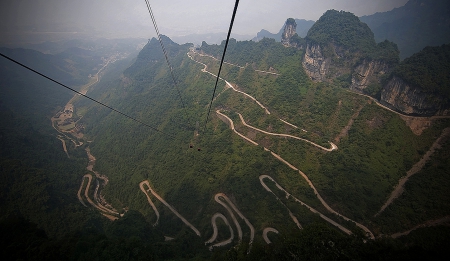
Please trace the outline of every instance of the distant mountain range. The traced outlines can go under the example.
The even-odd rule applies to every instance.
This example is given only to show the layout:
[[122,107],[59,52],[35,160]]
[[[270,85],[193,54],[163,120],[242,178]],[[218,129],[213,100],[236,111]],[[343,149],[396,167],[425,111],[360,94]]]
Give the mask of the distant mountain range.
[[[315,22],[316,21],[300,19],[295,19],[297,26],[296,32],[300,37],[304,37],[307,35],[308,31],[312,26]],[[279,42],[280,40],[281,42],[281,36],[284,28],[284,24],[277,34],[270,33],[270,32],[264,29],[257,33],[257,36],[252,39],[254,41],[258,41],[264,38],[272,38]]]
[[[226,39],[227,34],[224,32],[220,33],[216,33],[196,34],[191,34],[183,36],[175,36],[171,37],[172,40],[178,44],[191,43],[198,45],[199,45],[204,41],[208,43],[209,44],[219,44],[225,39]],[[253,36],[247,35],[231,34],[231,37],[239,41],[249,40]]]
[[[386,12],[379,12],[371,15],[359,17],[361,21],[367,24],[374,34],[376,42],[381,42],[385,40],[391,41],[397,44],[400,51],[400,59],[404,59],[421,50],[427,46],[438,46],[443,44],[450,43],[450,1],[444,0],[411,0],[403,6]],[[312,27],[314,21],[299,19],[295,19],[297,26],[297,34],[303,38],[307,35],[308,30]],[[281,36],[284,26],[284,24],[279,32],[275,34],[263,29],[251,40],[258,41],[264,38],[272,38],[277,41],[281,41]]]
[[450,1],[446,0],[409,0],[405,6],[397,8],[387,12],[378,13],[368,16],[363,16],[359,19],[368,25],[374,33],[376,42],[380,42],[386,39],[394,42],[398,45],[400,52],[400,58],[403,59],[413,54],[418,52],[427,46],[438,46],[446,43],[450,43]]

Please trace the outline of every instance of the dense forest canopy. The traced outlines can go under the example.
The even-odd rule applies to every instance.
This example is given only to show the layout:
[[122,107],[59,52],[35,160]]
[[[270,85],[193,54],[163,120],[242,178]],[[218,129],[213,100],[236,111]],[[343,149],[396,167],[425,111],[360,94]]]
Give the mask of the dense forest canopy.
[[392,74],[400,77],[408,83],[419,87],[426,92],[442,94],[450,100],[450,44],[445,44],[445,45],[433,47],[426,47],[421,51],[402,61]]
[[311,28],[306,36],[307,40],[310,40],[319,44],[324,45],[331,43],[342,46],[353,51],[362,50],[371,50],[375,45],[374,35],[368,26],[364,23],[360,22],[358,17],[349,12],[332,10],[327,10]]

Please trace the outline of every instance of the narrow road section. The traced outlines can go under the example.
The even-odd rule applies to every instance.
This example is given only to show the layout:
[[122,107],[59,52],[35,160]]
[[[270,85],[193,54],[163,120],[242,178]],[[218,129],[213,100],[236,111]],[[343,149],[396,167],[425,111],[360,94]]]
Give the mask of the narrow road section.
[[439,138],[434,142],[430,148],[416,164],[412,166],[412,168],[407,172],[405,176],[400,179],[398,184],[393,191],[388,199],[378,212],[373,216],[375,217],[382,213],[391,203],[403,193],[405,184],[411,176],[422,170],[422,169],[429,160],[432,155],[433,155],[435,151],[441,148],[441,144],[446,137],[450,135],[450,128],[445,128],[442,132]]
[[211,243],[215,241],[218,235],[218,230],[216,222],[217,218],[218,218],[222,219],[229,228],[230,234],[230,238],[226,240],[217,243],[209,247],[210,252],[214,248],[212,247],[217,247],[227,245],[231,243],[234,238],[234,233],[232,228],[228,221],[228,220],[224,215],[220,213],[217,213],[212,216],[211,221],[213,228],[213,234],[211,238],[207,241],[206,240],[205,245]]
[[267,244],[270,244],[271,242],[268,237],[267,235],[269,231],[270,232],[274,233],[279,234],[279,231],[273,228],[269,227],[268,227],[263,230],[263,238]]
[[[345,233],[350,235],[351,233],[352,235],[351,231],[334,221],[308,205],[290,194],[282,187],[271,177],[267,175],[262,175],[259,177],[261,185],[269,192],[273,194],[277,199],[279,201],[287,208],[287,206],[283,203],[281,201],[265,183],[264,184],[264,179],[268,179],[275,183],[275,184],[277,188],[285,193],[287,199],[290,196],[297,202],[306,207],[312,212],[318,214],[321,218],[325,220],[331,224],[337,227]],[[295,219],[294,222],[298,223],[297,219]],[[291,214],[292,212],[288,209]]]
[[434,220],[430,220],[422,224],[418,225],[413,228],[403,232],[396,233],[391,235],[392,238],[396,238],[407,235],[413,231],[417,229],[426,227],[437,226],[445,223],[449,223],[450,221],[450,216],[445,216],[445,217],[438,219]]
[[[254,239],[254,237],[255,231],[253,226],[250,222],[240,211],[229,199],[224,193],[217,193],[215,196],[215,200],[220,204],[225,207],[232,217],[234,221],[238,228],[238,223],[234,215],[231,215],[232,212],[226,204],[227,203],[238,215],[241,219],[243,219],[246,224],[250,229],[250,237],[249,246],[250,244],[249,252]],[[240,233],[240,241],[242,238],[242,230]],[[222,202],[221,198],[225,200],[226,202]],[[238,230],[239,231],[240,229],[240,225]]]
[[141,182],[139,185],[140,188],[142,192],[146,195],[147,199],[153,210],[154,211],[156,216],[156,220],[153,226],[157,226],[159,222],[160,214],[155,205],[152,201],[150,197],[147,192],[148,192],[144,187],[143,185],[147,183]]
[[339,149],[338,148],[334,143],[330,142],[331,148],[329,149],[319,145],[313,142],[306,139],[294,136],[287,134],[280,134],[268,132],[252,126],[247,124],[244,119],[240,113],[237,113],[239,116],[243,125],[250,128],[265,134],[276,136],[286,137],[293,138],[295,139],[304,141],[316,147],[329,152],[335,150]]
[[[148,199],[148,192],[152,193],[157,199],[167,207],[179,218],[199,236],[201,236],[201,234],[198,230],[197,228],[196,228],[181,215],[169,204],[152,189],[150,185],[148,180],[141,181],[139,185],[141,189],[147,196]],[[148,188],[147,190],[142,186],[146,185]]]

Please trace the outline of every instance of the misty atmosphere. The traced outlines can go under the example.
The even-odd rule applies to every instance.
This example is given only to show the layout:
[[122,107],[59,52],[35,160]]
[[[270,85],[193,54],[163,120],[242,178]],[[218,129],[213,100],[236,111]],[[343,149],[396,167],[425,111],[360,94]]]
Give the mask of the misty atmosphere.
[[183,1],[128,1],[6,0],[0,2],[0,215],[1,253],[8,260],[438,260],[450,258],[450,41],[450,3],[445,0],[381,0]]

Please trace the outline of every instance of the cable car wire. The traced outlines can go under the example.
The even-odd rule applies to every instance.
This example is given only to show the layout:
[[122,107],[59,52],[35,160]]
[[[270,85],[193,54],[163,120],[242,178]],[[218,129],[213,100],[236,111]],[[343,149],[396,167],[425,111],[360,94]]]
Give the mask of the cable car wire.
[[188,121],[188,124],[191,125],[190,121],[190,117],[188,115],[186,111],[186,107],[185,102],[184,102],[179,88],[173,72],[173,68],[169,60],[167,51],[161,38],[161,35],[157,26],[156,20],[152,11],[149,0],[145,0],[147,7],[148,10],[153,24],[160,44],[166,61],[170,71],[171,76],[173,80],[174,85],[176,88],[179,97],[181,102],[186,116]]
[[213,93],[206,118],[205,123],[204,132],[206,129],[206,124],[207,124],[211,109],[215,94],[219,78],[220,78],[221,69],[223,64],[225,55],[227,48],[230,36],[234,21],[238,6],[239,2],[239,0],[236,0],[232,16],[228,32],[223,53],[220,64],[218,73],[216,79],[215,85]]
[[67,89],[95,102],[111,110],[132,120],[153,130],[157,132],[161,133],[170,137],[175,138],[175,136],[164,132],[150,125],[139,120],[120,111],[99,101],[79,92],[72,88],[56,80],[25,65],[19,62],[14,59],[7,56],[1,53],[0,52],[0,56],[1,56],[27,69],[53,82]]

